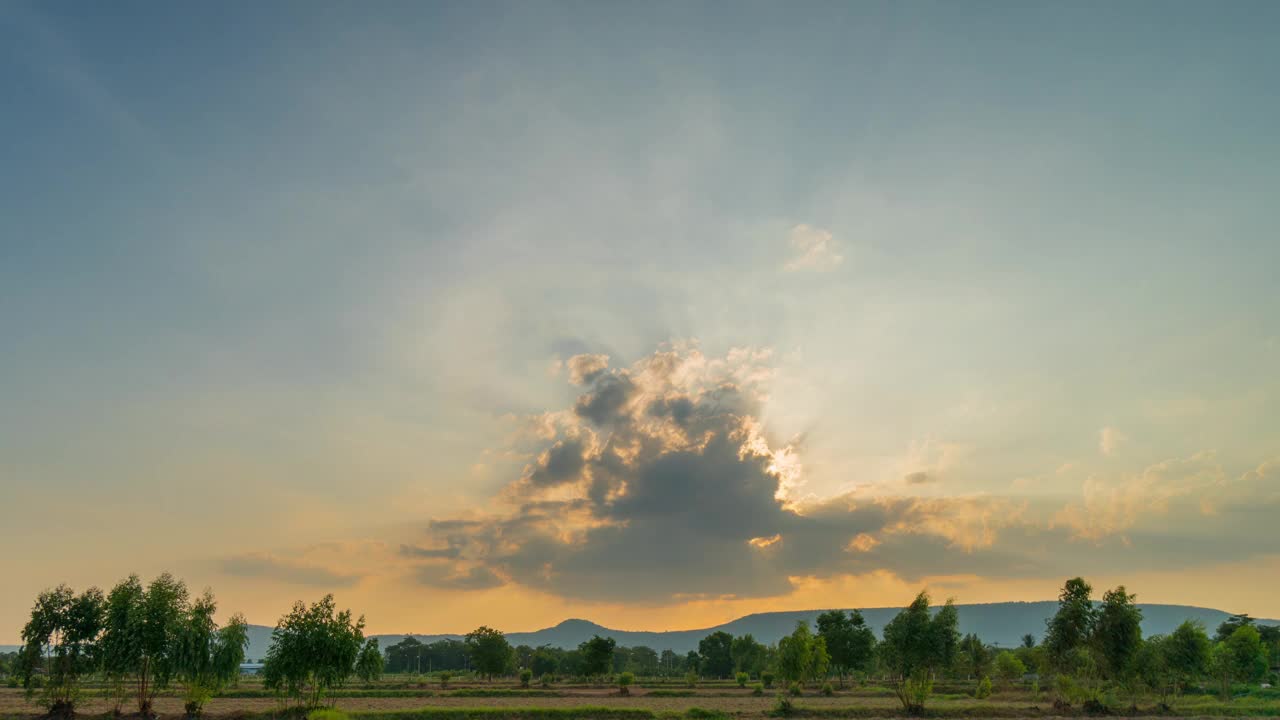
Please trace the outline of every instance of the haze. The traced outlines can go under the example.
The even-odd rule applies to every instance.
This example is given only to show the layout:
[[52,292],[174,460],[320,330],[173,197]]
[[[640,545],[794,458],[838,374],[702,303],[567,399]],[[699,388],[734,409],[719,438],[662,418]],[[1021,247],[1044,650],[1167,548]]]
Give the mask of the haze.
[[260,624],[328,591],[368,616],[370,632],[465,632],[482,623],[525,631],[581,616],[614,628],[657,630],[709,626],[753,611],[905,605],[921,587],[966,602],[1051,599],[1064,578],[1086,573],[1098,588],[1122,582],[1141,599],[1280,617],[1275,517],[1280,516],[1280,253],[1275,216],[1280,165],[1277,3],[605,3],[5,3],[0,8],[0,540],[5,552],[0,641],[14,642],[36,592],[63,581],[82,587],[169,569]]

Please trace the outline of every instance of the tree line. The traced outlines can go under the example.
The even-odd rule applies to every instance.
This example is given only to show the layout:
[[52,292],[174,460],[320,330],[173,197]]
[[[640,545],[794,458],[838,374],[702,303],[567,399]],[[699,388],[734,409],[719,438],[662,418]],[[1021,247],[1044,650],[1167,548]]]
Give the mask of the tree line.
[[106,593],[92,587],[78,594],[65,584],[39,594],[21,634],[23,644],[13,661],[12,672],[31,696],[39,695],[53,716],[67,716],[73,712],[85,679],[96,675],[105,683],[117,714],[126,702],[132,702],[140,714],[150,717],[155,696],[175,682],[181,685],[188,714],[198,715],[209,698],[237,677],[248,641],[247,622],[236,614],[222,628],[215,622],[216,600],[209,590],[194,598],[184,583],[165,572],[145,586],[137,575],[131,575]]
[[[364,618],[337,609],[331,594],[311,605],[298,602],[276,625],[263,669],[264,686],[301,706],[318,707],[353,676],[371,684],[385,673],[435,673],[446,686],[454,671],[466,671],[486,679],[515,675],[526,688],[536,677],[543,686],[568,676],[598,682],[614,677],[623,695],[635,677],[683,677],[691,685],[704,678],[734,678],[742,686],[755,679],[756,694],[778,682],[792,695],[816,684],[829,694],[833,678],[843,687],[848,679],[888,683],[907,712],[922,711],[938,680],[978,682],[974,693],[981,698],[1002,687],[1046,684],[1060,710],[1078,703],[1088,710],[1106,709],[1118,698],[1156,694],[1162,703],[1192,687],[1209,687],[1228,700],[1235,686],[1276,680],[1270,663],[1280,661],[1280,627],[1260,626],[1246,615],[1231,616],[1211,638],[1200,623],[1186,621],[1169,635],[1141,636],[1141,610],[1123,586],[1105,592],[1098,603],[1088,582],[1075,577],[1064,584],[1054,616],[1047,621],[1043,643],[1029,633],[1017,649],[998,649],[958,630],[958,611],[951,600],[937,608],[923,591],[876,636],[859,611],[830,610],[819,615],[813,628],[804,621],[774,645],[720,631],[702,637],[697,650],[683,654],[646,647],[621,647],[611,638],[596,636],[574,648],[512,646],[502,632],[483,625],[459,640],[445,639],[426,644],[410,636],[382,651],[376,638],[364,638]],[[83,677],[101,676],[119,705],[131,699],[142,714],[150,714],[155,694],[176,682],[181,686],[189,716],[199,715],[208,698],[236,679],[248,640],[245,620],[236,614],[221,628],[213,620],[216,604],[210,591],[193,600],[182,582],[165,573],[145,586],[133,575],[105,595],[94,587],[78,595],[64,585],[39,595],[22,635],[24,647],[8,664],[30,694],[39,691],[52,713],[65,714],[73,709]]]

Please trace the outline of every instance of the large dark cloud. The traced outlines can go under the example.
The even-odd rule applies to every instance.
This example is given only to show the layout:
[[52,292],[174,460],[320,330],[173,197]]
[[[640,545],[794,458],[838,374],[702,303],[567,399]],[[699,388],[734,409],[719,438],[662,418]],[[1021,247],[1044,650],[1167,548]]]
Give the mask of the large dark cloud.
[[[437,586],[472,589],[512,582],[573,598],[661,602],[688,596],[760,597],[787,593],[796,576],[826,577],[888,568],[909,581],[933,576],[1048,577],[1143,563],[1130,552],[1132,533],[1100,562],[1095,536],[1082,537],[1078,513],[1058,523],[1046,522],[1053,510],[1005,498],[850,495],[798,504],[788,496],[789,449],[770,441],[758,421],[767,369],[749,352],[714,360],[688,351],[658,353],[627,369],[609,369],[602,355],[570,358],[571,379],[584,388],[569,412],[551,413],[553,431],[526,471],[504,494],[510,511],[487,519],[432,523],[430,549],[407,552],[424,560],[418,580]],[[1183,560],[1231,550],[1212,543],[1185,547]],[[903,478],[908,486],[935,482],[932,474],[916,473]]]

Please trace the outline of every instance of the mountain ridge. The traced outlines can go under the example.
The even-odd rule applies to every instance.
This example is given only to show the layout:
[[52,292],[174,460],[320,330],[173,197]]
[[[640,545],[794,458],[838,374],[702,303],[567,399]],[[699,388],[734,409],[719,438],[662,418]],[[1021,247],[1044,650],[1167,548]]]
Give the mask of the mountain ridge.
[[[505,633],[511,645],[548,645],[572,649],[596,634],[613,638],[622,646],[646,645],[658,651],[669,649],[681,654],[697,649],[698,641],[713,632],[724,631],[736,636],[750,633],[760,642],[771,644],[790,632],[798,621],[816,622],[816,617],[827,609],[753,613],[707,628],[661,631],[616,630],[582,618],[568,618],[552,626],[536,630]],[[957,605],[961,633],[976,633],[987,643],[1002,647],[1016,647],[1027,632],[1042,639],[1046,621],[1057,610],[1057,600],[1044,601],[1019,601]],[[1169,633],[1185,620],[1199,620],[1210,633],[1232,614],[1218,609],[1184,605],[1138,603],[1144,614],[1142,626],[1144,636]],[[264,656],[270,645],[271,627],[255,625],[250,627],[250,646],[246,656],[255,660]],[[376,635],[383,649],[410,636],[427,643],[443,639],[462,639],[462,634],[397,633]],[[861,608],[868,624],[879,638],[884,627],[902,607]],[[1261,624],[1280,625],[1280,619],[1257,619]]]
[[[825,609],[753,613],[711,627],[681,630],[653,631],[616,630],[582,618],[567,618],[555,625],[531,631],[507,632],[511,645],[550,645],[567,649],[575,647],[595,634],[613,638],[622,646],[646,645],[658,651],[669,649],[682,654],[697,649],[698,641],[713,632],[724,631],[736,636],[750,633],[760,642],[771,644],[792,631],[797,621],[805,620],[812,625]],[[1057,600],[1042,601],[1016,601],[957,605],[961,633],[975,633],[987,643],[1003,647],[1015,647],[1028,632],[1041,640],[1046,621],[1057,610]],[[1144,636],[1168,633],[1185,620],[1199,620],[1210,633],[1232,614],[1221,610],[1187,605],[1139,603],[1144,615],[1142,626]],[[271,644],[272,626],[250,625],[247,659],[258,660],[265,656]],[[378,638],[383,649],[409,636],[424,642],[463,638],[462,634],[393,633],[369,635]],[[879,638],[885,625],[902,607],[861,608],[868,624]],[[1261,624],[1280,625],[1280,619],[1256,619]],[[18,646],[0,646],[0,652],[13,652]]]

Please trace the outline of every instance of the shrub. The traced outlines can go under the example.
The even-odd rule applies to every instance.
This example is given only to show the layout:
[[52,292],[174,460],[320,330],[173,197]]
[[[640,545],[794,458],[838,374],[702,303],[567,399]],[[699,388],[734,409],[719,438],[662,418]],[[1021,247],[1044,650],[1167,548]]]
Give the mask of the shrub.
[[737,673],[735,678],[737,683],[739,687],[745,688],[750,678],[749,677],[748,673],[744,672]]
[[551,673],[544,673],[540,679],[540,683],[543,688],[550,688],[554,678]]
[[801,683],[797,681],[798,682],[792,682],[789,687],[788,691],[791,696],[797,697],[801,696],[803,691]]
[[622,673],[618,676],[617,681],[621,695],[629,695],[629,687],[634,681],[634,676],[632,672],[627,671]]
[[974,693],[974,697],[978,699],[985,699],[990,697],[992,693],[992,685],[989,677],[983,675],[977,686]]
[[689,671],[685,679],[687,687],[694,688],[697,684],[698,676],[695,671]]
[[920,715],[924,713],[924,705],[933,691],[933,679],[924,673],[903,680],[898,691],[899,698],[908,714]]
[[825,682],[821,688],[821,694],[829,697],[834,695],[834,689],[830,682]]
[[773,714],[783,716],[791,716],[795,711],[795,707],[790,698],[783,694],[779,694],[775,702],[773,710]]
[[769,671],[763,671],[760,676],[763,684],[765,688],[772,688],[774,679],[774,674]]
[[752,691],[752,695],[759,697],[764,695],[764,685],[759,682],[754,684]]
[[529,688],[533,675],[532,671],[529,669],[522,669],[519,674],[520,683],[522,688]]
[[451,672],[445,671],[438,674],[442,688],[447,688],[449,682],[453,676]]

